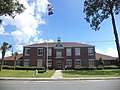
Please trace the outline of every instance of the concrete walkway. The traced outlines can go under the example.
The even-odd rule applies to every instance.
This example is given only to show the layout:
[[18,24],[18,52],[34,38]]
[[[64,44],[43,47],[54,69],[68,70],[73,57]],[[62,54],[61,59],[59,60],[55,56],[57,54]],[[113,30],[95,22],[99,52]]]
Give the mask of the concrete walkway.
[[52,77],[50,78],[53,79],[62,79],[63,77],[61,71],[63,70],[56,70]]

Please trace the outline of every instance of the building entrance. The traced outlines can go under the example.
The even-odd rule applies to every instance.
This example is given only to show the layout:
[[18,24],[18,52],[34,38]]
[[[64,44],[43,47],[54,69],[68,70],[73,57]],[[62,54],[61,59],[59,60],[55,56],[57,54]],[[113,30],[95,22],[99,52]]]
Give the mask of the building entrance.
[[57,60],[56,65],[56,69],[62,69],[62,64],[61,60]]

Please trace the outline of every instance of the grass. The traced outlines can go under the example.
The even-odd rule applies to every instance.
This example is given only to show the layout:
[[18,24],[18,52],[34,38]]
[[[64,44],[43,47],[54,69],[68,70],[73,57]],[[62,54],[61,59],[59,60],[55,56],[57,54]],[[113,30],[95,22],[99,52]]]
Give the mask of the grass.
[[35,71],[31,70],[28,71],[28,72],[25,70],[4,70],[0,71],[0,77],[19,77],[23,78],[21,77],[30,78],[48,78],[52,76],[55,71],[56,70],[50,70],[46,72],[42,73],[38,73],[37,75],[34,75]]
[[117,76],[120,76],[120,69],[113,69],[115,70],[111,69],[109,70],[66,70],[62,71],[63,77],[66,78],[72,78],[85,77],[115,77],[117,73]]

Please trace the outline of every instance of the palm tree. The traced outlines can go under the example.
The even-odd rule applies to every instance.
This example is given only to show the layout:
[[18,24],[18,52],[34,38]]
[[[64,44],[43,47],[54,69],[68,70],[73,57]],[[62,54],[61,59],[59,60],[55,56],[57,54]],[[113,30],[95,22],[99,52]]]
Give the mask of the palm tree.
[[2,46],[1,45],[0,49],[2,52],[2,53],[1,66],[0,72],[1,71],[2,71],[3,66],[4,62],[4,59],[6,51],[10,49],[12,46],[10,45],[6,42],[4,42]]
[[14,55],[14,71],[16,66],[16,61],[18,54],[18,52],[15,52]]

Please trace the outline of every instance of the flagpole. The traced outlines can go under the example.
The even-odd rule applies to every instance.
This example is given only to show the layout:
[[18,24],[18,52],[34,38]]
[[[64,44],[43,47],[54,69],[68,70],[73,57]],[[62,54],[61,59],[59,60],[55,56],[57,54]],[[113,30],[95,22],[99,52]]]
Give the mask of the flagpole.
[[46,28],[47,40],[46,41],[47,45],[47,49],[46,53],[47,51],[46,63],[46,71],[48,71],[48,7],[47,5],[47,9],[46,18],[46,26],[47,24]]
[[47,7],[46,22],[46,26],[47,24],[46,28],[47,38],[47,43],[46,41],[47,45],[47,52],[46,65],[46,69],[48,72],[48,46],[49,48],[48,41],[48,24],[49,26],[48,21],[48,15],[52,15],[53,14],[52,9],[53,11],[53,7],[52,4],[48,4]]

